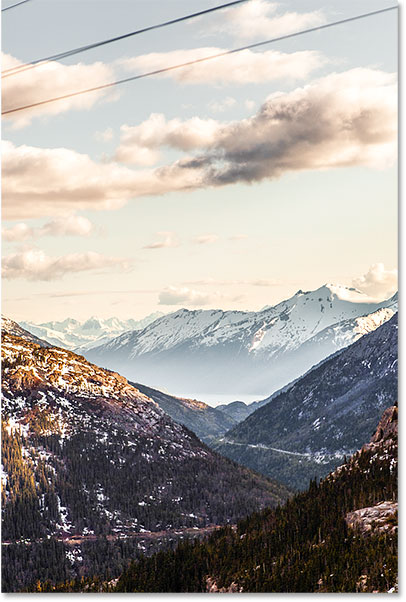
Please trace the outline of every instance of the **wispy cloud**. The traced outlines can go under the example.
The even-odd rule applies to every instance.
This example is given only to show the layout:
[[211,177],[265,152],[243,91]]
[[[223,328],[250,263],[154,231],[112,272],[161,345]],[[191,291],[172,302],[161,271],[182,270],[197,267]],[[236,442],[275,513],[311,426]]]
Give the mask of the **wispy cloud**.
[[248,238],[249,238],[247,234],[241,234],[243,233],[239,234],[233,235],[229,237],[229,240],[234,241],[244,240]]
[[83,216],[70,215],[65,217],[56,219],[46,223],[42,226],[37,228],[31,227],[24,223],[19,223],[9,228],[2,228],[2,236],[5,241],[16,242],[20,242],[25,241],[31,238],[36,238],[44,236],[89,236],[95,229],[91,221]]
[[159,305],[176,305],[199,306],[204,306],[213,303],[221,296],[218,294],[213,294],[203,293],[196,290],[185,287],[181,287],[169,286],[159,294]]
[[107,142],[113,139],[114,135],[113,129],[110,127],[102,131],[97,131],[94,136],[97,141],[106,142]]
[[127,269],[130,267],[130,263],[127,259],[106,256],[92,251],[84,253],[75,253],[57,257],[49,256],[42,250],[35,248],[30,248],[11,255],[7,256],[2,259],[2,274],[5,279],[17,279],[22,278],[28,280],[39,280],[48,281],[61,278],[67,274],[88,271],[102,270],[114,268]]
[[[159,293],[158,302],[159,305],[192,307],[203,307],[209,305],[213,307],[233,303],[241,303],[246,299],[246,295],[242,294],[232,294],[226,291],[211,290],[210,292],[197,290],[188,286],[168,286]],[[237,284],[250,284],[254,285],[254,281],[232,281],[208,279],[194,281],[186,284],[201,286],[208,284],[217,286]]]
[[151,249],[170,248],[174,248],[179,246],[179,240],[177,236],[174,232],[168,231],[160,231],[162,232],[157,232],[158,236],[162,236],[161,240],[159,240],[144,246],[143,249]]
[[219,238],[219,236],[215,234],[203,234],[205,235],[200,235],[195,237],[193,240],[194,243],[199,245],[206,244],[210,244],[216,242]]
[[236,100],[235,98],[228,96],[222,100],[218,100],[218,101],[213,100],[208,103],[208,106],[209,110],[215,113],[220,113],[225,111],[235,105],[237,101]]
[[[312,72],[325,64],[327,59],[316,51],[301,51],[286,53],[275,50],[256,52],[247,49],[234,54],[230,54],[210,61],[197,63],[189,66],[163,73],[160,77],[171,78],[181,83],[198,85],[219,84],[223,86],[229,84],[238,85],[271,82],[283,79],[296,80],[302,80],[308,77]],[[175,51],[151,53],[121,60],[119,64],[131,72],[150,71],[161,69],[170,65],[181,64],[226,52],[226,48],[212,47],[201,47],[201,48],[173,50]]]
[[256,104],[256,102],[254,100],[248,99],[244,102],[245,107],[250,111],[251,111],[255,108]]
[[325,16],[321,10],[306,12],[284,11],[282,4],[274,2],[268,2],[264,0],[252,0],[237,7],[233,7],[224,12],[224,18],[216,19],[216,23],[212,27],[211,31],[223,32],[233,36],[245,39],[252,39],[263,38],[267,39],[302,30],[303,29],[320,25],[326,21]]

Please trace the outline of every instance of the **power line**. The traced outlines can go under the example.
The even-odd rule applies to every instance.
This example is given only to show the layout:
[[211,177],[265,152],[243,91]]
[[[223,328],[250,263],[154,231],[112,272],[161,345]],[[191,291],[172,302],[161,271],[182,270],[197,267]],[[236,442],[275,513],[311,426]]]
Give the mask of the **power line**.
[[31,1],[29,0],[21,0],[21,1],[7,7],[1,9],[1,13],[2,12],[9,10],[27,2]]
[[233,1],[194,13],[157,24],[104,40],[87,45],[82,46],[56,54],[39,59],[26,64],[13,67],[3,71],[2,77],[8,77],[15,74],[29,70],[55,60],[59,60],[65,58],[102,46],[150,31],[165,27],[185,21],[211,13],[236,5],[249,1],[247,0],[233,0]]
[[189,66],[236,53],[249,49],[257,48],[274,42],[279,41],[342,24],[354,21],[397,9],[399,6],[393,6],[332,22],[322,25],[286,35],[237,48],[175,65],[140,74],[112,82],[86,89],[70,93],[60,96],[15,108],[3,111],[1,115],[5,115],[35,107],[87,93],[102,90],[133,81],[151,76],[158,75],[170,71]]

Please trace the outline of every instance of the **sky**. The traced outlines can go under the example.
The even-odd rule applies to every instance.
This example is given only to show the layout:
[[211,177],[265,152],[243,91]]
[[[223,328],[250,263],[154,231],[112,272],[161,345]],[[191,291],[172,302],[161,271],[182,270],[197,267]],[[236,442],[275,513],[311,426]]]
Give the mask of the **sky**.
[[[397,10],[378,15],[108,89],[10,114],[2,120],[2,235],[3,313],[14,319],[41,322],[72,317],[82,320],[92,315],[139,319],[155,311],[172,312],[181,307],[256,310],[293,295],[298,289],[312,290],[327,282],[355,286],[377,300],[395,293],[397,283]],[[393,3],[373,0],[276,2],[252,0],[236,6],[3,78],[2,111],[63,94],[386,7]],[[205,0],[102,1],[86,0],[32,0],[3,14],[3,69],[220,4]]]

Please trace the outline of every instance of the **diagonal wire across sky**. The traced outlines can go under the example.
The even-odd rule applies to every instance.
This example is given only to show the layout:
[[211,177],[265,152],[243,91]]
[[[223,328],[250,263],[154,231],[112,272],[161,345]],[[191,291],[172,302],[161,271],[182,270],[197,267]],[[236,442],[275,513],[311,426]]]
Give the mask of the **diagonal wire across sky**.
[[261,47],[273,43],[313,32],[322,30],[343,24],[370,17],[390,11],[398,9],[398,5],[393,5],[385,8],[349,17],[339,20],[270,39],[257,42],[204,57],[140,74],[77,91],[14,108],[3,111],[1,115],[6,115],[66,99],[88,93],[106,89],[141,79],[190,66],[247,50]]

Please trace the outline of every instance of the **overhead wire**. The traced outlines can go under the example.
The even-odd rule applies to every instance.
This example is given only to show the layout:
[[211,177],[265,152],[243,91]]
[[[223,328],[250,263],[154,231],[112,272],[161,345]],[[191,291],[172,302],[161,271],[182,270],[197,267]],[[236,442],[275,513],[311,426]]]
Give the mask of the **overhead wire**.
[[162,28],[189,20],[231,7],[240,4],[247,2],[249,0],[233,0],[233,1],[206,9],[180,17],[132,31],[121,35],[106,39],[90,44],[78,47],[56,54],[44,57],[25,64],[16,66],[5,70],[1,73],[3,78],[33,69],[53,61],[60,60],[99,47],[119,41],[154,30]]
[[284,40],[305,34],[321,30],[342,24],[347,23],[387,12],[399,8],[395,5],[389,7],[350,17],[285,35],[247,45],[182,63],[158,69],[126,78],[59,96],[7,110],[1,113],[5,115],[65,99],[88,93],[110,88],[119,85],[140,79],[160,74],[218,58],[237,53],[246,50],[256,48],[279,41]]
[[2,8],[1,11],[1,12],[5,12],[6,11],[14,8],[22,4],[24,4],[30,1],[31,0],[22,0],[14,4],[7,7]]

